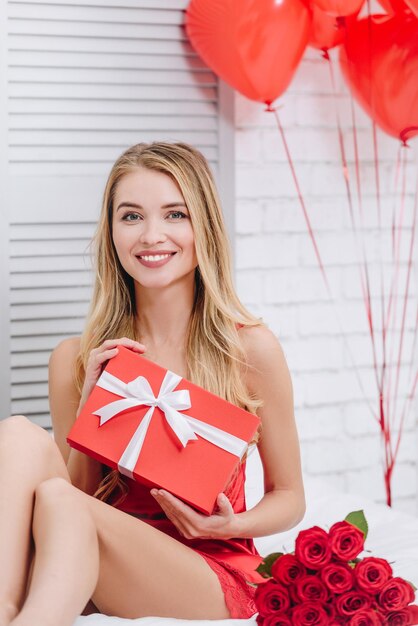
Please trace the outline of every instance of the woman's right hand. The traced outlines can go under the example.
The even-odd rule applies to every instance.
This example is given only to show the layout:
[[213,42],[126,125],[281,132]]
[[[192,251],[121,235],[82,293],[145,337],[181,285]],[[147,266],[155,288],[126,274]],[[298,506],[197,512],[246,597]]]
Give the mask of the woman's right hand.
[[118,346],[122,346],[141,354],[145,352],[146,348],[143,344],[125,337],[118,339],[104,341],[102,345],[92,350],[89,357],[86,369],[85,378],[77,413],[77,417],[97,382],[107,361],[114,357],[118,354]]

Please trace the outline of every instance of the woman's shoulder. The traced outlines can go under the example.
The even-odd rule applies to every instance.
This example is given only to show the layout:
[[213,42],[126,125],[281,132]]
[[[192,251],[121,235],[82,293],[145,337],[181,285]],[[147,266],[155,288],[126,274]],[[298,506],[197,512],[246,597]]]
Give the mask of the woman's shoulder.
[[241,326],[239,330],[239,334],[247,359],[248,364],[256,366],[270,361],[272,357],[284,355],[279,341],[275,334],[264,324],[253,326]]
[[79,336],[64,339],[55,347],[51,354],[49,363],[50,367],[59,366],[64,363],[67,365],[70,364],[74,364],[80,350],[81,337]]
[[255,392],[259,396],[267,393],[267,387],[274,385],[283,385],[284,381],[290,381],[290,376],[289,371],[284,353],[280,343],[276,336],[265,324],[254,326],[246,326],[240,329],[239,331],[245,356],[246,364],[244,375],[248,389]]

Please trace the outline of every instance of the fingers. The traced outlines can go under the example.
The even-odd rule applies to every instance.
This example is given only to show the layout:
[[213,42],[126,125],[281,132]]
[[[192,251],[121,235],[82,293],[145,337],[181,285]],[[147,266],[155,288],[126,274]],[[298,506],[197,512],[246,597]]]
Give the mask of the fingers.
[[118,347],[122,346],[132,350],[137,353],[141,354],[146,351],[145,345],[126,337],[121,338],[105,340],[100,346],[91,350],[86,369],[86,373],[80,402],[79,411],[90,394],[100,375],[107,362],[118,354]]
[[92,349],[90,355],[94,356],[103,352],[103,351],[116,348],[118,346],[123,346],[137,352],[143,352],[147,349],[143,344],[125,337],[122,338],[105,340],[101,345],[96,348]]
[[142,353],[146,351],[145,345],[138,342],[134,340],[124,337],[121,338],[112,340],[113,339],[105,340],[99,350],[106,349],[112,349],[118,346],[123,346],[131,349],[134,351]]
[[138,342],[125,337],[112,340],[106,340],[98,347],[90,351],[89,362],[93,368],[103,364],[106,361],[115,356],[118,352],[118,346],[122,346],[130,349],[138,353],[142,353],[146,351],[146,347],[142,344]]
[[224,493],[220,493],[217,497],[218,512],[217,513],[218,515],[222,515],[227,516],[234,515],[234,510],[231,503],[228,498]]
[[113,348],[113,349],[106,350],[103,352],[96,355],[95,356],[96,363],[101,365],[102,364],[113,357],[118,353],[118,349],[117,348]]
[[181,535],[188,539],[201,537],[203,532],[199,525],[200,519],[202,516],[180,500],[168,492],[162,490],[152,489],[150,493],[157,501],[167,516],[177,528]]

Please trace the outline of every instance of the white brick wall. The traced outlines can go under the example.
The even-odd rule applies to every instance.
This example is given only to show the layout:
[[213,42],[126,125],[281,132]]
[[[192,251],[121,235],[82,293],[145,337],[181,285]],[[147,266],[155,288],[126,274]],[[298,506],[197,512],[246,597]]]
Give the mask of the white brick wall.
[[[293,181],[273,115],[264,111],[264,106],[236,95],[236,166],[237,170],[236,241],[237,285],[240,296],[250,310],[263,318],[280,339],[288,360],[294,382],[296,415],[301,442],[303,466],[306,473],[325,476],[341,489],[360,492],[379,501],[385,500],[379,429],[363,396],[349,352],[354,356],[366,395],[373,408],[378,407],[370,341],[360,287],[356,248],[351,229],[338,143],[334,97],[327,64],[316,51],[308,51],[289,89],[280,100],[282,107],[279,112],[335,299],[335,305],[330,304],[297,198]],[[369,118],[356,106],[362,180],[367,256],[370,267],[376,328],[382,328],[379,317],[380,261],[384,259],[385,293],[389,293],[391,262],[391,222],[394,203],[395,164],[399,143],[378,132],[382,202],[382,232],[378,231],[372,139]],[[417,514],[417,459],[418,455],[417,416],[412,412],[407,423],[393,479],[394,506]],[[352,164],[353,158],[350,101],[334,58],[339,108],[348,160]],[[403,360],[407,365],[416,313],[409,309]],[[406,225],[411,223],[412,199],[417,172],[416,166],[409,171]],[[400,284],[404,285],[409,238],[405,231],[402,242]],[[357,211],[354,171],[351,167],[352,190]],[[413,275],[411,289],[416,294],[417,274]],[[401,310],[398,306],[396,329],[400,330]],[[412,163],[417,151],[410,149],[407,156]],[[336,321],[339,316],[345,335],[345,340]],[[378,340],[377,358],[381,359],[381,348]],[[403,378],[399,389],[406,388]]]

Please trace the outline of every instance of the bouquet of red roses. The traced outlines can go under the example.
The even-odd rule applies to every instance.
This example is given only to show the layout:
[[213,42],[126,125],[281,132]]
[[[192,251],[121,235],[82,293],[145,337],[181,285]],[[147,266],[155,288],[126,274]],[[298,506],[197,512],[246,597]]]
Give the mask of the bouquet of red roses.
[[415,587],[409,582],[393,575],[392,568],[386,559],[372,557],[358,558],[363,549],[368,530],[367,522],[363,511],[356,511],[349,514],[344,521],[335,523],[328,532],[317,526],[299,532],[296,540],[294,553],[274,553],[266,557],[257,570],[268,580],[256,587],[255,600],[258,611],[257,622],[260,626],[337,626],[341,625],[360,626],[412,626],[418,624],[418,606],[411,605],[415,597]]

